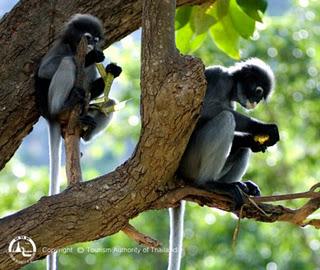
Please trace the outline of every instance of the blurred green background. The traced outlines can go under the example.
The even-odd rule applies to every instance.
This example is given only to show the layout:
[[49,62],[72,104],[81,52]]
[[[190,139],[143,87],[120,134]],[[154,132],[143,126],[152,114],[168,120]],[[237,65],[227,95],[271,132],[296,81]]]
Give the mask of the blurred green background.
[[[276,89],[268,104],[263,104],[251,115],[267,122],[276,122],[280,128],[281,141],[266,152],[253,155],[251,163],[245,178],[254,180],[261,188],[264,195],[305,191],[320,180],[319,162],[320,142],[320,83],[319,79],[320,63],[320,1],[299,0],[301,1],[269,1],[268,11],[263,24],[258,24],[252,40],[241,40],[241,59],[253,56],[259,57],[270,64],[276,75],[277,82]],[[265,269],[269,270],[284,269],[311,270],[320,269],[320,233],[313,228],[307,227],[302,229],[286,223],[269,224],[256,222],[252,220],[242,220],[236,250],[232,251],[232,237],[237,221],[234,215],[217,210],[189,203],[186,210],[184,252],[182,268],[187,270],[210,269]],[[128,158],[133,151],[139,137],[140,127],[139,105],[140,93],[139,79],[140,69],[140,32],[138,31],[105,50],[109,61],[117,62],[123,68],[123,72],[113,85],[111,95],[119,100],[131,99],[126,108],[118,112],[114,120],[105,133],[90,144],[82,145],[83,156],[82,161],[85,178],[90,179],[112,170]],[[2,217],[31,205],[47,194],[48,186],[48,175],[47,138],[45,121],[41,119],[36,125],[33,132],[26,138],[16,154],[0,173],[0,216]],[[121,233],[94,242],[78,244],[60,252],[59,257],[60,269],[80,270],[89,269],[133,270],[137,269],[166,269],[167,261],[166,250],[155,251],[144,249]],[[130,222],[138,229],[161,241],[164,247],[168,247],[169,222],[167,210],[143,213]],[[215,64],[231,65],[234,61],[217,49],[207,36],[205,42],[193,55],[200,57],[207,66]],[[30,264],[22,269],[44,269],[45,260]],[[291,208],[304,204],[303,200],[283,203]],[[65,177],[63,169],[61,175],[65,188]],[[85,248],[83,253],[78,252],[77,248]],[[104,253],[98,250],[105,247]],[[320,218],[316,212],[314,216]]]

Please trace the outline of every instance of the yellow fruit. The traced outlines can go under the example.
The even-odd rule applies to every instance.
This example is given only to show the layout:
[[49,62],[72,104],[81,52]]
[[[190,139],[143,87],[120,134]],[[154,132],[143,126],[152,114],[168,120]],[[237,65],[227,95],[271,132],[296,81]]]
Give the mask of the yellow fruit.
[[257,135],[255,136],[254,137],[254,141],[261,143],[259,144],[264,144],[265,142],[269,140],[269,135]]

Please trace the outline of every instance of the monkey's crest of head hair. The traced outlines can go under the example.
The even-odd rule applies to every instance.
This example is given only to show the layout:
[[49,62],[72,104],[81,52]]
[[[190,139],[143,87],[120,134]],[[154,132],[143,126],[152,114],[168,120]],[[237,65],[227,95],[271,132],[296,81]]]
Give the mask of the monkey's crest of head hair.
[[251,77],[259,83],[261,83],[266,92],[264,94],[264,99],[267,99],[271,94],[275,86],[275,79],[274,74],[270,66],[260,59],[258,58],[250,58],[246,60],[236,63],[234,66],[230,67],[230,73],[233,74],[241,80],[244,77]]
[[66,43],[76,43],[80,41],[82,35],[87,32],[88,33],[95,37],[100,37],[98,38],[103,39],[103,26],[101,21],[96,17],[89,14],[76,14],[71,17],[71,18],[66,24],[64,29],[62,33],[62,40]]

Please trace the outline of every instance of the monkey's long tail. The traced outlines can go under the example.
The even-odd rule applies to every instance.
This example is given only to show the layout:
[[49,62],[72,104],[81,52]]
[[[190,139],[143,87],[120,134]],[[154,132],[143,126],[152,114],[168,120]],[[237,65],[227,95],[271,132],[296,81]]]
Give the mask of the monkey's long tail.
[[180,268],[182,252],[183,237],[184,223],[185,201],[181,201],[179,206],[175,208],[171,208],[169,209],[170,221],[170,237],[169,244],[170,242],[169,249],[169,257],[168,270],[179,270]]
[[[49,124],[49,148],[50,170],[50,179],[49,196],[56,194],[60,192],[59,174],[61,163],[61,132],[60,123],[51,121],[47,124]],[[57,254],[56,252],[47,256],[47,270],[57,270]]]

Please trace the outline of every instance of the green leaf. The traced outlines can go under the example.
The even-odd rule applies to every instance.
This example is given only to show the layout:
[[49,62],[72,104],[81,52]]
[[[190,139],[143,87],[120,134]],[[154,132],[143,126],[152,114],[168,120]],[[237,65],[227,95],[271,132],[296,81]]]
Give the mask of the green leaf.
[[246,9],[242,8],[243,11],[252,18],[256,21],[263,22],[263,13],[261,11],[257,10]]
[[218,21],[222,19],[222,18],[228,14],[229,8],[229,1],[231,0],[218,0],[208,8],[206,12],[207,14],[212,16],[213,17]]
[[202,33],[204,34],[194,35],[194,36],[191,41],[190,44],[190,49],[189,53],[193,53],[194,52],[198,49],[200,48],[207,36],[207,33]]
[[210,35],[211,37],[214,41],[217,47],[231,57],[235,59],[239,59],[240,58],[239,51],[239,39],[240,37],[238,33],[234,28],[231,19],[229,15],[227,15],[221,20],[210,28]]
[[178,8],[176,13],[175,20],[175,30],[178,30],[186,25],[189,21],[191,15],[192,9],[192,7],[190,6],[185,6]]
[[236,0],[230,0],[230,5],[229,12],[231,19],[233,25],[235,29],[242,37],[246,39],[250,38],[253,34],[255,29],[255,21],[245,13],[244,12],[237,4]]
[[267,7],[267,1],[265,0],[236,0],[238,4],[244,12],[252,18],[257,21],[262,22],[262,16],[265,11],[266,11]]
[[206,37],[207,33],[204,33],[199,35],[193,32],[191,27],[190,24],[188,24],[181,28],[177,31],[176,32],[176,45],[180,52],[184,54],[193,52],[197,50],[202,44],[204,41]]
[[189,52],[190,50],[190,41],[192,38],[194,33],[193,32],[190,26],[190,24],[186,24],[183,28],[181,28],[177,31],[176,32],[176,45],[180,52],[184,54]]
[[266,0],[236,0],[239,6],[244,7],[242,8],[250,9],[259,10],[264,13],[266,11],[267,7],[268,4]]
[[201,34],[208,31],[208,30],[216,21],[214,17],[210,15],[206,14],[207,8],[196,6],[195,6],[192,11],[191,17],[190,20],[190,25],[193,31],[197,34]]

